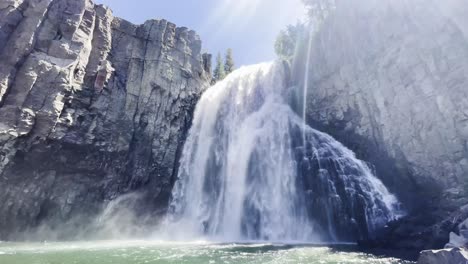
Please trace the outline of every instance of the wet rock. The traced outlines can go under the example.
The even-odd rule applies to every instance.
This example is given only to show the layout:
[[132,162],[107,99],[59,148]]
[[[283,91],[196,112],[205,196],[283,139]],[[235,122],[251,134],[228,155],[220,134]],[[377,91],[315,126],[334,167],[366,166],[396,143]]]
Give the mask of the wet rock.
[[468,218],[462,222],[458,225],[459,230],[468,230]]
[[465,249],[457,248],[451,248],[453,249],[431,250],[422,251],[418,260],[417,264],[464,264],[468,263],[468,253]]
[[462,229],[464,230],[460,230],[460,232],[459,232],[461,237],[462,237],[466,240],[468,240],[468,230],[466,229]]
[[467,240],[462,236],[460,236],[454,233],[455,232],[450,232],[449,237],[449,243],[444,247],[447,248],[466,247],[468,244],[468,240]]

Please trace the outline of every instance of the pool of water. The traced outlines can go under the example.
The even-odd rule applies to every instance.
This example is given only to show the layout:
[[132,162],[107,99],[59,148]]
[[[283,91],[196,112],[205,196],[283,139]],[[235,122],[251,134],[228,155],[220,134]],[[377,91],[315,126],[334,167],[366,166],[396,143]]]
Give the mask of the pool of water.
[[218,263],[295,263],[321,264],[342,263],[390,263],[411,263],[400,259],[356,252],[350,247],[339,247],[300,245],[266,244],[212,244],[203,242],[189,243],[175,243],[147,241],[101,241],[95,242],[13,243],[0,243],[0,264],[114,264],[131,264],[188,263],[192,264],[203,263],[213,264]]

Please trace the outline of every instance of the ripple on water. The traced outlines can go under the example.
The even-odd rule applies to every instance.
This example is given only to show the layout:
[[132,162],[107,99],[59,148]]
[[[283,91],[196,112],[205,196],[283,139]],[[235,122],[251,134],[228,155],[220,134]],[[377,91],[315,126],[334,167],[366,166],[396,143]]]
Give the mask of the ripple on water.
[[235,263],[248,264],[253,263],[288,264],[304,263],[319,264],[357,263],[368,264],[389,264],[412,263],[393,258],[380,257],[368,254],[338,249],[322,246],[304,246],[257,244],[218,244],[196,243],[169,243],[141,241],[104,241],[98,242],[50,243],[0,243],[0,264],[48,264],[52,263],[71,264],[139,264],[143,263],[158,264],[187,263],[191,264],[206,263],[214,264],[219,263]]

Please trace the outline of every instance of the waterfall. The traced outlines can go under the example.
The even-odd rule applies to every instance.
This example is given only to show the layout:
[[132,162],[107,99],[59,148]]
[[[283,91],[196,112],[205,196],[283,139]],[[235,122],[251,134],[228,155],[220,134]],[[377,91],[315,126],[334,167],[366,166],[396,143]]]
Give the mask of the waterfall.
[[396,217],[395,208],[397,200],[372,173],[365,163],[357,159],[354,153],[329,136],[304,125],[302,120],[286,102],[287,89],[284,66],[280,63],[268,63],[240,68],[205,92],[197,105],[191,130],[183,151],[176,183],[174,187],[165,229],[173,236],[179,235],[186,238],[226,241],[288,241],[307,242],[342,241],[369,237],[375,230]]
[[[308,35],[308,40],[307,53],[305,69],[304,77],[303,92],[302,112],[303,124],[303,130],[306,130],[307,122],[307,94],[309,87],[309,80],[310,64],[310,60],[312,48],[313,32],[313,30],[309,30]],[[304,132],[303,140],[303,144],[305,147],[306,143],[305,133]]]

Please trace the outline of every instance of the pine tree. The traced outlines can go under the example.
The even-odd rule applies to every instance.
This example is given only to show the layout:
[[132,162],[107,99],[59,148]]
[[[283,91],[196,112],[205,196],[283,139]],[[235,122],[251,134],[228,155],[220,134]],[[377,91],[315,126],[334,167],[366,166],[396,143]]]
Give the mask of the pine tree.
[[303,0],[304,3],[308,9],[309,17],[312,23],[317,23],[319,24],[323,22],[328,16],[336,7],[336,1],[334,0]]
[[299,23],[297,24],[288,26],[284,31],[283,29],[277,37],[275,44],[275,51],[277,55],[281,58],[289,60],[295,56],[296,51],[304,40],[307,35],[307,30],[304,24]]
[[216,81],[219,81],[225,78],[226,74],[223,64],[222,58],[220,54],[219,52],[216,58],[216,64],[213,76]]
[[234,71],[235,67],[234,61],[232,55],[232,49],[228,48],[226,53],[225,60],[224,68],[226,75],[227,75]]

